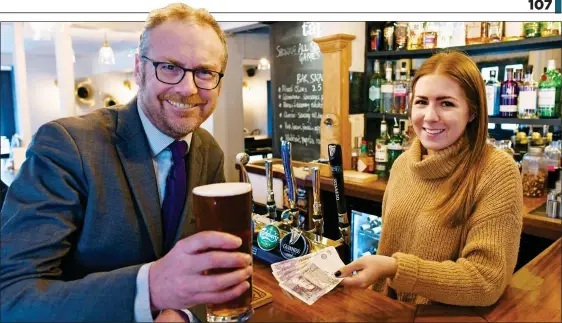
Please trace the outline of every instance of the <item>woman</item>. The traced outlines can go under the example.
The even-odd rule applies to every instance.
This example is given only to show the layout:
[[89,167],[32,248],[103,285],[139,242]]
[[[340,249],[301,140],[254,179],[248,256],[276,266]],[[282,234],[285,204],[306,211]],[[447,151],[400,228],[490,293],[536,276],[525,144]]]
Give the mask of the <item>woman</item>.
[[437,54],[428,59],[419,69],[412,82],[413,91],[410,114],[415,136],[408,151],[400,156],[393,165],[383,200],[382,230],[377,255],[361,257],[334,274],[345,279],[341,282],[345,286],[365,287],[373,285],[374,289],[403,301],[421,304],[440,303],[469,306],[487,306],[496,302],[509,282],[517,260],[522,223],[522,208],[523,200],[520,173],[511,156],[487,144],[487,112],[485,88],[479,69],[469,57],[459,52],[451,51]]

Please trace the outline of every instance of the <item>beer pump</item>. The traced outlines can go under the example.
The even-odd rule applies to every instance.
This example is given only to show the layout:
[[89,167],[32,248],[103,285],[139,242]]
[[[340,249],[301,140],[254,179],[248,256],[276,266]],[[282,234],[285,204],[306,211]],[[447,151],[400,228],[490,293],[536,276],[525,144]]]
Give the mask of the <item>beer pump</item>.
[[329,144],[328,149],[329,161],[332,174],[337,207],[338,219],[338,225],[340,233],[340,240],[348,246],[350,246],[350,224],[348,218],[347,209],[344,192],[344,185],[342,159],[342,152],[340,144]]
[[266,207],[267,213],[269,218],[276,221],[281,220],[278,218],[276,205],[274,197],[273,183],[273,179],[272,160],[265,160],[265,170],[267,182],[267,189],[266,193],[267,197]]
[[322,239],[324,233],[323,222],[322,206],[320,200],[320,190],[319,167],[311,167],[312,176],[313,198],[313,214],[312,218],[314,230],[310,230],[315,234],[315,241],[319,243]]

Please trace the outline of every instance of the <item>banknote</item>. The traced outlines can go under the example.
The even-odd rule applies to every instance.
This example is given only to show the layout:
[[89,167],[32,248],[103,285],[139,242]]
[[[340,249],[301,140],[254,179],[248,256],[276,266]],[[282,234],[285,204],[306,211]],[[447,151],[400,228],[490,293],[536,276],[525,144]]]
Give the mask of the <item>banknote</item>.
[[287,280],[280,283],[280,286],[291,294],[309,305],[311,305],[324,295],[334,288],[341,280],[334,277],[322,270],[314,263],[309,263],[304,269]]
[[281,287],[297,298],[310,305],[334,288],[342,279],[334,277],[334,272],[340,269],[344,264],[334,247],[330,247],[298,258],[276,263],[271,265],[273,275],[278,281]]

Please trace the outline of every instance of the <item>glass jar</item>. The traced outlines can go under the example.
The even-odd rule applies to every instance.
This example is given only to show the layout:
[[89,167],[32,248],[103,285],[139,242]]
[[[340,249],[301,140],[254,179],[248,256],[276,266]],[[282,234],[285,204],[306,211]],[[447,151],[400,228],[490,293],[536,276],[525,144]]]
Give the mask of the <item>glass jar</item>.
[[548,160],[544,156],[542,147],[531,146],[528,153],[524,155],[522,162],[522,173],[523,195],[527,197],[543,197],[546,193],[546,184],[548,173]]

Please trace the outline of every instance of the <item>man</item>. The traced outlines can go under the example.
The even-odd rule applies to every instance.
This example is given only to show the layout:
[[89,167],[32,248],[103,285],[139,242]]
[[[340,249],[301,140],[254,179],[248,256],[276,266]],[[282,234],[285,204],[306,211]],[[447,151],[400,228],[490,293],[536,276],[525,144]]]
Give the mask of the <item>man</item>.
[[[242,294],[250,285],[244,280],[251,275],[251,256],[231,251],[242,244],[237,237],[217,232],[196,233],[191,191],[195,186],[224,181],[224,154],[208,132],[198,127],[214,112],[221,87],[220,81],[226,68],[227,54],[225,35],[210,14],[203,10],[195,10],[183,4],[175,4],[152,12],[147,19],[135,60],[134,76],[139,87],[138,96],[125,106],[103,109],[84,116],[56,120],[43,125],[35,135],[27,152],[27,158],[7,194],[1,217],[2,246],[0,279],[2,321],[152,321],[160,312],[168,320],[181,318],[192,319],[191,312],[181,310],[191,308],[202,318],[201,304],[228,301]],[[239,268],[231,273],[205,277],[202,272],[212,268]]]

